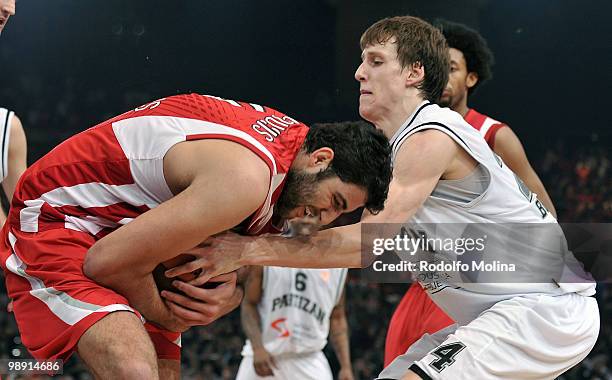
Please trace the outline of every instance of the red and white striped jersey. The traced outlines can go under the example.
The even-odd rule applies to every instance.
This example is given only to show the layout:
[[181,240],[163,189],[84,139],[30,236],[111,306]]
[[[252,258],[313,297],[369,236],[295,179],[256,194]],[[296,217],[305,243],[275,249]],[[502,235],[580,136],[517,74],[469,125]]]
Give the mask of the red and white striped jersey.
[[494,147],[495,136],[498,130],[504,127],[507,127],[507,125],[494,119],[490,117],[480,113],[473,109],[469,109],[464,118],[470,125],[480,132],[480,133],[486,141],[492,150]]
[[147,104],[97,125],[66,140],[25,171],[15,191],[9,218],[10,227],[26,232],[35,232],[58,228],[66,228],[89,233],[99,238],[173,197],[163,175],[163,157],[172,146],[182,141],[201,139],[220,139],[233,141],[247,147],[261,158],[269,166],[271,179],[267,199],[244,225],[246,233],[253,234],[268,232],[274,205],[284,185],[285,177],[309,130],[305,125],[282,113],[268,107],[198,94],[188,94],[168,97]]

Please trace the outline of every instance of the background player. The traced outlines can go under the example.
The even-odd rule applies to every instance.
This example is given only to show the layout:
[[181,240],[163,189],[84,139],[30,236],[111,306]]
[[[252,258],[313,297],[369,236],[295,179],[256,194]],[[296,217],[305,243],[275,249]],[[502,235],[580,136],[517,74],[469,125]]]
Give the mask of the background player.
[[[202,289],[177,280],[175,286],[187,296],[165,291],[160,296],[151,274],[156,265],[192,248],[211,235],[232,228],[250,235],[272,230],[286,220],[315,216],[326,224],[340,214],[363,206],[375,212],[383,208],[390,177],[388,140],[372,127],[324,125],[310,129],[294,119],[268,107],[191,93],[160,99],[115,117],[68,139],[26,170],[16,190],[9,217],[2,232],[2,264],[23,343],[36,359],[66,359],[76,350],[95,376],[102,378],[178,378],[180,333],[191,326],[207,324],[239,305],[242,294],[236,287],[235,273],[217,279],[221,284],[213,289]],[[143,329],[141,315],[148,321]]]
[[[361,254],[361,228],[366,222],[418,224],[421,228],[425,223],[529,223],[546,224],[557,230],[556,221],[533,195],[516,181],[514,173],[495,157],[480,134],[456,113],[435,105],[448,81],[449,61],[448,47],[440,31],[422,20],[412,17],[396,17],[378,21],[361,36],[362,62],[354,76],[360,83],[360,114],[391,138],[393,155],[393,177],[385,210],[375,215],[366,215],[360,224],[324,230],[307,243],[275,237],[256,239],[228,236],[219,238],[192,263],[175,269],[173,275],[203,267],[205,271],[194,283],[206,280],[210,276],[243,265],[274,265],[298,267],[357,267],[363,265]],[[573,283],[558,282],[528,283],[476,283],[473,287],[462,283],[441,283],[429,295],[461,326],[442,330],[435,338],[417,341],[404,357],[396,359],[379,377],[386,379],[415,379],[554,378],[582,360],[596,343],[599,327],[598,305],[594,298],[595,284],[584,280]],[[528,259],[535,254],[530,247],[505,253],[508,260]],[[453,239],[451,234],[436,237]],[[561,321],[553,315],[564,315]]]
[[476,31],[462,24],[441,20],[435,23],[445,37],[449,46],[450,60],[450,67],[449,80],[443,92],[439,102],[440,106],[448,107],[462,115],[467,122],[481,133],[487,143],[504,162],[537,196],[547,209],[556,217],[556,212],[552,201],[542,182],[529,162],[524,149],[519,139],[508,125],[478,112],[468,106],[468,99],[478,88],[492,77],[491,67],[494,61],[493,54],[488,47],[485,39]]
[[[0,159],[0,178],[2,182],[2,188],[9,202],[12,198],[17,182],[21,175],[25,171],[27,164],[27,146],[26,137],[20,119],[11,111],[4,108],[0,108],[0,138],[2,138],[2,148],[1,152],[6,152]],[[4,224],[6,217],[5,211],[0,208],[0,225]]]
[[344,289],[347,269],[301,269],[255,266],[251,268],[245,288],[245,295],[241,308],[241,319],[243,328],[248,339],[242,352],[243,358],[236,380],[244,380],[268,378],[277,379],[294,379],[333,380],[329,364],[321,350],[326,346],[328,334],[340,364],[339,380],[353,380],[349,348],[348,325],[346,319]]
[[[493,54],[488,47],[484,38],[476,31],[462,24],[441,20],[435,24],[442,32],[449,46],[450,60],[449,80],[442,94],[439,104],[461,114],[468,123],[482,134],[487,143],[512,171],[517,174],[538,197],[550,212],[556,217],[556,212],[551,200],[542,183],[530,164],[522,145],[518,138],[506,124],[499,122],[468,107],[468,98],[484,83],[492,77],[491,68],[493,61]],[[428,296],[419,283],[413,283],[400,302],[390,321],[386,338],[384,363],[385,367],[398,356],[402,354],[425,333],[433,333],[453,323],[452,319],[445,314]]]

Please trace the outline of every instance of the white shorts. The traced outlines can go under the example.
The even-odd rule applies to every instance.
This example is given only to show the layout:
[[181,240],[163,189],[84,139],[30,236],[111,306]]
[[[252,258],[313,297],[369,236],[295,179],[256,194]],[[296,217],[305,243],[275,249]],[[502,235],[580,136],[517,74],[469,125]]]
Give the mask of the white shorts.
[[333,380],[333,376],[328,362],[324,354],[320,351],[317,352],[281,358],[275,357],[278,369],[273,369],[275,376],[261,377],[257,375],[254,368],[252,356],[244,356],[241,363],[235,380],[285,380],[289,379],[294,380]]
[[496,379],[521,380],[534,379],[553,379],[574,366],[586,357],[596,343],[600,326],[598,305],[595,298],[571,293],[559,296],[543,295],[527,295],[499,302],[465,326],[452,325],[431,335],[426,334],[380,373],[378,379],[400,379],[410,369],[425,380]]

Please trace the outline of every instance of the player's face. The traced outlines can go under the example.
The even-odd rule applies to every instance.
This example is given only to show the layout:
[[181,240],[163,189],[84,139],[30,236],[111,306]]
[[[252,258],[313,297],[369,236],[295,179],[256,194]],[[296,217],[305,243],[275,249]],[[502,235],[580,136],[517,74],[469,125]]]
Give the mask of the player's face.
[[0,34],[8,21],[9,17],[15,14],[15,0],[0,0]]
[[351,212],[365,204],[367,194],[364,189],[356,185],[343,182],[334,174],[329,175],[330,171],[314,172],[303,169],[292,169],[288,174],[286,183],[280,198],[275,207],[276,212],[283,218],[288,220],[292,223],[303,224],[309,226],[310,232],[330,223],[343,213]]
[[[468,82],[472,83],[468,78],[467,65],[463,54],[461,51],[454,48],[449,48],[450,58],[450,67],[449,80],[444,90],[439,102],[441,106],[448,107],[455,109],[466,99],[468,92]],[[471,75],[475,75],[473,72]]]
[[406,88],[405,72],[402,68],[397,56],[397,46],[394,38],[385,43],[367,46],[362,53],[362,62],[355,72],[355,78],[360,84],[359,112],[363,118],[375,124],[379,120],[383,118],[400,104],[404,100]]

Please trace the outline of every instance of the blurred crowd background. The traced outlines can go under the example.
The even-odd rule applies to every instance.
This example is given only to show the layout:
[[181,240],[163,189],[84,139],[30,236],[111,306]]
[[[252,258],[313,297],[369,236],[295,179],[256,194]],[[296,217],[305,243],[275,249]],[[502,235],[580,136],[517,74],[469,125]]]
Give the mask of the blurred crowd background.
[[[427,2],[382,0],[378,1],[320,0],[270,1],[191,1],[175,2],[125,1],[31,0],[17,2],[17,14],[0,37],[0,105],[16,111],[22,121],[28,138],[29,162],[35,161],[62,140],[101,121],[159,97],[193,91],[269,105],[305,122],[357,120],[357,82],[352,78],[359,61],[359,36],[366,27],[381,17],[400,14],[416,15],[432,21],[439,17],[468,24],[482,33],[496,56],[493,79],[469,99],[473,107],[509,124],[523,141],[529,157],[554,202],[561,222],[610,222],[612,218],[611,118],[609,108],[612,52],[609,43],[611,2],[551,1],[436,0]],[[347,287],[347,310],[351,336],[351,353],[356,379],[371,379],[381,370],[386,324],[409,284],[373,284],[360,279],[359,271],[351,271]],[[209,326],[191,329],[183,337],[183,375],[185,379],[234,379],[244,338],[239,321],[239,310]],[[601,325],[600,339],[588,358],[560,379],[612,379],[612,285],[598,284]],[[3,282],[0,288],[0,358],[27,357],[11,313],[5,313],[7,301]],[[66,365],[64,379],[88,379],[92,378],[74,356]],[[337,364],[331,350],[326,349],[333,369]]]

